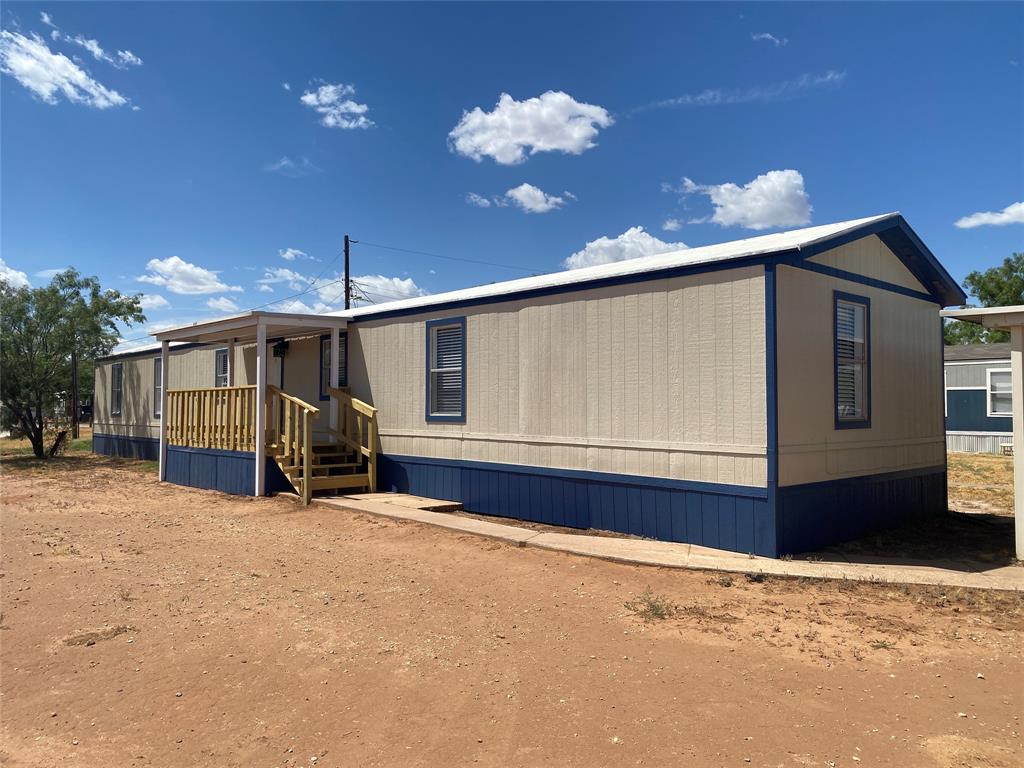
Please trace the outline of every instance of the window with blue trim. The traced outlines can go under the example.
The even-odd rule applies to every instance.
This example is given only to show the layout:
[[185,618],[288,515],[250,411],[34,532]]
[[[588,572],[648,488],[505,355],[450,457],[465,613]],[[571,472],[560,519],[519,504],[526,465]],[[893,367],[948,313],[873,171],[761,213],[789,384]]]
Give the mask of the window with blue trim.
[[[328,390],[330,383],[331,353],[330,335],[321,336],[320,357],[320,400],[329,400]],[[339,336],[339,347],[338,351],[339,359],[339,387],[348,387],[347,374],[348,361],[347,346],[347,332],[341,332]]]
[[450,421],[463,420],[465,415],[465,318],[458,318],[427,322],[427,420]]
[[110,400],[110,411],[113,416],[121,415],[122,410],[123,388],[123,363],[114,363],[111,367]]
[[834,304],[834,347],[836,423],[836,428],[870,427],[870,302],[867,298],[836,292]]

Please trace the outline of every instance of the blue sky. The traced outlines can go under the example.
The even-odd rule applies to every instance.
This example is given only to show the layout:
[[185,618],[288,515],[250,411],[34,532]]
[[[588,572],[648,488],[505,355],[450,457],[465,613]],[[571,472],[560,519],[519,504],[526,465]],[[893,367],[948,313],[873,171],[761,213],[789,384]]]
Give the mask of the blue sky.
[[[150,326],[158,326],[266,304],[288,309],[338,307],[341,235],[354,236],[353,273],[371,301],[449,289],[688,246],[900,210],[957,279],[1024,249],[1024,4],[485,4],[7,3],[0,46],[2,193],[1,255],[10,279],[43,284],[48,271],[71,265],[123,291],[146,294]],[[445,259],[386,248],[382,245],[450,257]]]

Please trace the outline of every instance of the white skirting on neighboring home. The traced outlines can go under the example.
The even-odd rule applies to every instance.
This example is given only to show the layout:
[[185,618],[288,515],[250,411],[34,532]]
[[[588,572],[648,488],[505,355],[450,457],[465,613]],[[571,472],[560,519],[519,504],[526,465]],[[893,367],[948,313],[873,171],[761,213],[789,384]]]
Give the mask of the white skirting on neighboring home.
[[1002,452],[1001,445],[1014,443],[1012,433],[1000,432],[983,432],[947,431],[946,436],[947,451],[954,452],[987,453],[998,454]]

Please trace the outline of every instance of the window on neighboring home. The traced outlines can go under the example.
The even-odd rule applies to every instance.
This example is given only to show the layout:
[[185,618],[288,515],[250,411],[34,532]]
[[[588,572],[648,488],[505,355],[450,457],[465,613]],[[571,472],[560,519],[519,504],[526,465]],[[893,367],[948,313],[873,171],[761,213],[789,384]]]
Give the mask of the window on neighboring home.
[[215,378],[214,387],[225,387],[229,386],[230,375],[229,377],[230,363],[228,349],[216,349],[215,358]]
[[463,421],[465,416],[465,317],[427,322],[427,421]]
[[836,292],[834,302],[834,333],[836,428],[870,427],[870,302],[867,298]]
[[111,376],[110,403],[111,415],[121,415],[122,411],[123,387],[123,363],[114,363],[111,367]]
[[162,394],[162,358],[155,358],[153,372],[153,416],[159,418],[161,414]]
[[[331,351],[330,346],[330,336],[322,336],[320,351],[320,400],[329,400],[328,388],[330,384]],[[339,387],[347,387],[347,365],[348,361],[347,350],[347,332],[341,332],[339,336],[339,369],[338,373],[339,379]]]
[[1012,417],[1011,369],[987,369],[987,387],[988,417]]

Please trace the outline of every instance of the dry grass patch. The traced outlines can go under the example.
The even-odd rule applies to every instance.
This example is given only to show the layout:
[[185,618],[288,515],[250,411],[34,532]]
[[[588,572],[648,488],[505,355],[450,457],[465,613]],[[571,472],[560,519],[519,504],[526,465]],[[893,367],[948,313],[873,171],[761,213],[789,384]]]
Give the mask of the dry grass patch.
[[1013,458],[987,454],[949,453],[948,459],[948,481],[950,506],[956,509],[985,511],[1012,514],[1013,506]]

